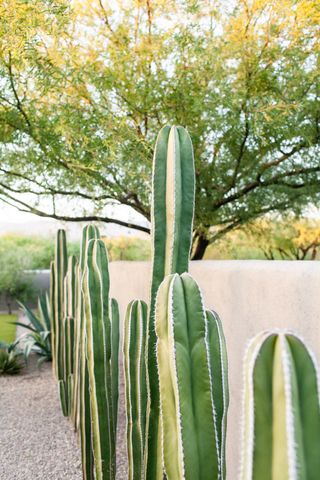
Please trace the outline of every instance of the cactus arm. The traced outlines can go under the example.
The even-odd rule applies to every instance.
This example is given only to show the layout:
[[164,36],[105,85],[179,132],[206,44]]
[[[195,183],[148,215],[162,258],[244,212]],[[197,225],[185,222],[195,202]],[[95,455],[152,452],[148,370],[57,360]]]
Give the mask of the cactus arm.
[[68,415],[67,395],[66,392],[65,388],[65,384],[64,380],[58,380],[58,386],[60,402],[61,410],[63,414],[63,416],[67,417]]
[[148,408],[147,443],[147,475],[148,480],[154,480],[160,469],[158,463],[161,456],[159,441],[159,391],[155,351],[156,343],[156,337],[154,329],[154,313],[157,290],[165,275],[177,272],[182,273],[188,270],[188,264],[191,245],[192,227],[194,208],[194,164],[192,144],[187,131],[181,127],[164,127],[160,132],[157,139],[154,156],[153,169],[153,192],[151,209],[152,219],[152,238],[153,242],[152,261],[152,274],[148,328],[148,343],[147,350],[150,404]]
[[74,367],[78,373],[77,389],[74,395],[78,397],[77,405],[78,411],[76,414],[79,419],[79,424],[82,462],[83,480],[93,480],[94,476],[93,463],[94,465],[91,438],[91,420],[90,405],[89,382],[89,377],[86,358],[87,342],[85,333],[86,329],[84,314],[83,298],[81,294],[82,288],[82,277],[83,271],[87,262],[87,247],[90,240],[100,237],[99,230],[95,227],[90,225],[83,228],[80,255],[78,285],[79,290],[77,316],[77,327],[79,330],[79,343],[77,343],[78,352],[76,358],[78,358],[78,363]]
[[74,334],[74,319],[70,317],[65,317],[63,323],[63,358],[64,366],[63,364],[64,379],[60,380],[59,383],[60,395],[62,411],[64,416],[68,416],[71,414],[72,394],[72,385],[73,363],[73,356]]
[[87,362],[89,375],[90,395],[90,406],[92,426],[92,440],[94,459],[95,476],[96,480],[115,479],[115,431],[112,400],[111,365],[111,323],[109,313],[109,277],[107,252],[102,240],[92,240],[88,243],[87,254],[87,267],[84,274],[83,285],[86,323],[87,349]]
[[[275,479],[292,480],[296,479],[295,470],[296,470],[295,461],[293,426],[294,419],[292,413],[292,397],[291,380],[286,380],[286,376],[291,376],[289,354],[287,349],[286,340],[282,337],[275,339],[272,385],[272,401],[277,407],[273,409],[272,429],[274,434],[272,440],[272,478]],[[293,471],[293,476],[290,475],[290,471]]]
[[213,393],[214,386],[211,369],[209,336],[206,312],[203,307],[200,291],[195,281],[187,274],[180,275],[175,274],[165,278],[158,291],[156,309],[157,354],[159,371],[160,389],[161,418],[163,437],[163,449],[164,469],[168,479],[188,479],[210,480],[214,478],[221,478],[220,467],[220,447],[218,437],[216,415]]
[[77,269],[77,261],[76,257],[72,255],[68,259],[68,267],[65,280],[66,284],[65,285],[66,296],[65,307],[65,316],[75,318],[76,304],[77,295],[76,292],[76,281]]
[[76,266],[75,277],[75,300],[74,325],[74,338],[73,361],[73,383],[72,387],[73,391],[72,396],[72,403],[71,416],[75,431],[78,431],[80,418],[79,419],[80,399],[80,357],[81,343],[80,312],[80,302],[82,301],[81,294],[81,272],[79,262]]
[[[119,330],[120,320],[118,302],[112,298],[110,302],[111,333],[111,371],[112,393],[113,415],[114,415],[113,424],[115,426],[117,425],[118,407],[119,385],[119,354],[120,334]],[[116,432],[113,433],[116,435]]]
[[319,445],[320,439],[320,419],[319,378],[317,364],[312,353],[297,335],[286,334],[286,339],[292,363],[292,369],[295,373],[296,387],[293,391],[293,411],[300,413],[296,417],[295,427],[297,434],[295,438],[295,444],[298,456],[297,460],[299,473],[301,475],[303,471],[306,479],[311,480],[315,480],[319,477],[320,465]]
[[[264,373],[267,371],[272,372],[273,356],[275,337],[265,332],[263,332],[252,340],[248,347],[245,358],[245,376],[244,399],[243,442],[241,472],[241,479],[246,480],[253,479],[258,480],[258,474],[262,480],[271,480],[270,467],[272,464],[272,378]],[[258,432],[263,434],[258,436]]]
[[[79,411],[79,418],[80,436],[81,450],[82,466],[83,480],[94,480],[94,473],[93,466],[94,464],[91,440],[91,426],[90,405],[89,382],[89,376],[85,360],[81,364],[80,390],[79,395],[80,404]],[[86,339],[82,337],[81,356],[86,354]]]
[[[156,323],[155,327],[158,340],[157,343],[157,357],[159,372],[161,423],[161,435],[162,461],[165,472],[169,479],[173,478],[178,480],[184,478],[184,455],[181,434],[181,412],[179,409],[179,391],[177,381],[175,358],[175,349],[173,339],[173,327],[168,314],[169,302],[169,291],[173,280],[173,276],[169,276],[164,279],[158,292],[156,306]],[[175,453],[170,456],[170,451]]]
[[[63,318],[60,324],[61,336],[62,343],[60,346],[60,354],[62,358],[60,368],[60,398],[61,400],[64,393],[66,399],[62,400],[61,406],[64,416],[70,416],[72,413],[73,377],[74,338],[74,322],[76,295],[76,279],[77,261],[74,256],[70,256],[67,263],[67,270],[63,280],[63,285],[64,287],[62,299],[62,305],[58,305],[62,309],[63,307]],[[63,389],[61,383],[62,381],[64,384]]]
[[319,449],[314,445],[319,445],[320,437],[320,420],[319,387],[316,365],[312,355],[304,344],[296,335],[280,332],[263,332],[252,340],[248,348],[245,361],[244,417],[241,480],[314,480],[318,478],[320,466]]
[[226,441],[225,434],[227,427],[227,414],[229,403],[228,370],[227,349],[221,321],[216,312],[206,310],[208,330],[208,338],[211,369],[213,381],[213,393],[216,416],[218,439],[220,447],[221,471],[221,478],[225,478],[226,474],[226,461],[225,457]]
[[63,229],[58,230],[55,251],[55,284],[54,282],[55,288],[54,298],[55,306],[55,348],[56,368],[58,379],[63,381],[63,325],[62,325],[64,314],[64,279],[67,269],[67,256],[66,235]]
[[147,314],[147,306],[144,302],[135,300],[130,303],[127,309],[124,326],[124,338],[123,342],[124,364],[125,388],[127,423],[126,429],[127,435],[127,442],[129,473],[129,480],[144,480],[144,461],[145,433],[147,393],[145,359],[144,353],[145,349]]
[[57,377],[56,364],[56,357],[55,353],[56,349],[55,347],[56,343],[56,333],[55,310],[55,265],[53,261],[50,264],[50,290],[49,294],[50,306],[50,311],[51,333],[51,343],[52,361],[52,365],[54,376]]
[[194,208],[195,175],[192,143],[187,131],[181,127],[171,127],[165,126],[160,132],[157,139],[155,150],[153,168],[153,193],[151,209],[152,209],[153,262],[151,296],[154,305],[157,290],[165,275],[173,273],[182,273],[188,270],[188,265],[191,245],[192,227]]

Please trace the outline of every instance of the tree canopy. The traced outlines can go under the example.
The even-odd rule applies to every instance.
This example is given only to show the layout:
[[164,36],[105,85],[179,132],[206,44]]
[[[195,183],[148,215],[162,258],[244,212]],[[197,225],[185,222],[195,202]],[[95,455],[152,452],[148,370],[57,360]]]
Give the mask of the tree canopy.
[[[194,258],[201,258],[207,245],[226,232],[266,213],[289,210],[299,214],[309,203],[318,204],[320,198],[319,125],[320,112],[319,93],[320,6],[318,0],[236,0],[232,2],[200,0],[116,0],[33,1],[7,0],[0,5],[0,127],[0,199],[21,209],[57,219],[109,221],[147,231],[148,227],[108,216],[104,206],[114,203],[129,206],[149,219],[150,183],[153,148],[157,133],[164,124],[179,124],[188,128],[194,144],[197,180],[194,243]],[[83,210],[67,211],[61,198],[81,199]]]

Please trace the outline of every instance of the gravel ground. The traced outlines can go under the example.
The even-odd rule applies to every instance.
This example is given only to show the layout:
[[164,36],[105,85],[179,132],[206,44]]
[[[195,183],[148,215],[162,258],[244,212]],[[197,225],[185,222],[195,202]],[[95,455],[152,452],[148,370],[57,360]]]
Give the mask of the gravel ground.
[[[40,371],[37,367],[35,359],[31,359],[28,368],[24,369],[22,373],[16,376],[0,376],[0,480],[82,480],[81,468],[80,451],[76,436],[69,421],[62,416],[60,409],[56,386],[51,370],[51,364],[43,364]],[[125,420],[123,394],[123,384],[121,380],[119,418],[118,458],[117,479],[123,480],[127,478],[126,454],[124,438],[125,430]]]

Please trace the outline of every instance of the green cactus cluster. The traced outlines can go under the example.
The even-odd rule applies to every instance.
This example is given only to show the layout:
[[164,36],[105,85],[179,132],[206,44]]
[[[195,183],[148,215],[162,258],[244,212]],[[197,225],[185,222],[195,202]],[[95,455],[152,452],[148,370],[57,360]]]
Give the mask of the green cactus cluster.
[[109,297],[109,279],[107,250],[96,227],[90,225],[84,228],[81,246],[81,253],[79,263],[74,256],[67,257],[67,247],[65,231],[60,229],[57,235],[55,259],[51,267],[51,315],[52,319],[54,372],[57,378],[61,407],[63,415],[70,418],[75,428],[79,432],[82,458],[83,476],[85,480],[98,480],[115,478],[116,464],[115,451],[117,423],[118,392],[119,315],[117,302]]
[[[189,274],[185,273],[181,275],[175,274],[167,276],[159,287],[156,302],[156,310],[157,358],[159,374],[162,448],[163,452],[163,468],[168,479],[205,480],[225,478],[225,448],[226,416],[228,405],[227,363],[225,342],[220,321],[213,313],[205,311],[198,285]],[[171,454],[177,452],[176,456]]]
[[[152,226],[152,271],[150,301],[148,308],[142,301],[134,301],[129,304],[125,321],[124,348],[124,360],[127,415],[127,446],[130,479],[163,480],[164,473],[168,479],[194,479],[225,478],[225,456],[226,416],[228,405],[228,389],[225,342],[220,322],[215,315],[205,312],[198,285],[187,272],[189,261],[194,210],[195,177],[192,141],[183,127],[164,127],[159,134],[155,149],[153,167]],[[192,340],[197,343],[198,355],[193,354]],[[202,390],[198,391],[198,379],[203,379]],[[212,462],[201,462],[207,454]],[[200,431],[200,417],[206,431]],[[207,373],[201,376],[195,374],[199,370]],[[190,312],[184,308],[189,301]],[[193,338],[196,331],[199,338]]]
[[[123,323],[123,344],[122,348],[127,426],[128,480],[226,480],[226,447],[227,415],[229,400],[227,350],[221,321],[216,313],[206,309],[199,287],[188,271],[194,211],[195,175],[192,142],[184,127],[164,127],[159,133],[155,148],[153,166],[151,231],[152,235],[152,267],[149,304],[137,299],[130,302]],[[51,266],[50,310],[52,335],[53,369],[58,382],[63,415],[70,417],[80,439],[84,480],[116,479],[116,453],[119,382],[119,310],[116,300],[109,298],[110,285],[107,250],[97,228],[90,224],[83,231],[79,262],[73,256],[68,259],[65,231],[58,230],[55,259]],[[292,334],[264,333],[255,338],[249,347],[245,363],[244,438],[241,480],[314,480],[320,470],[318,450],[315,446],[320,444],[320,421],[319,390],[313,357],[299,338]]]

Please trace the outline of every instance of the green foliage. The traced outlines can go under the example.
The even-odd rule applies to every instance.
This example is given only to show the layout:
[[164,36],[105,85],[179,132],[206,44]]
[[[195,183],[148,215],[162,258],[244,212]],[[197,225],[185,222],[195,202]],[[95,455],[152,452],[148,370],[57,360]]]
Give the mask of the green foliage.
[[314,260],[319,259],[320,235],[320,229],[319,222],[311,219],[301,219],[289,216],[290,217],[273,217],[266,219],[259,219],[233,231],[227,234],[213,245],[209,246],[205,255],[205,259],[232,259],[236,260],[249,259],[288,260]]
[[26,359],[33,352],[41,356],[38,362],[39,366],[44,361],[52,361],[51,331],[49,314],[48,301],[47,297],[44,295],[39,298],[39,319],[25,304],[19,303],[25,316],[29,323],[27,324],[20,322],[14,322],[18,325],[32,332],[22,336],[18,339],[21,346],[23,346],[23,352]]
[[24,366],[23,362],[21,360],[21,356],[22,352],[17,348],[17,342],[15,342],[10,344],[0,343],[0,375],[5,374],[12,375],[20,373],[20,372]]
[[[50,263],[54,255],[54,241],[53,239],[21,235],[8,234],[0,236],[0,252],[12,252],[12,256],[16,255],[20,259],[24,259],[23,263],[25,270],[49,269]],[[75,242],[69,242],[69,251],[71,255],[79,256],[79,245]]]
[[9,344],[13,342],[14,342],[16,334],[16,327],[14,323],[16,319],[16,315],[12,315],[0,314],[0,341]]
[[28,281],[23,271],[29,266],[29,261],[22,252],[18,252],[14,250],[6,250],[3,244],[0,248],[0,294],[7,305],[8,313],[11,314],[14,300],[19,299],[24,300],[32,298],[33,294],[33,289],[29,279]]
[[[179,124],[188,128],[194,144],[198,184],[196,193],[195,242],[200,256],[202,244],[218,238],[210,226],[221,225],[220,235],[267,212],[289,210],[302,211],[306,205],[319,201],[319,38],[318,33],[319,17],[318,0],[294,0],[214,2],[179,0],[148,2],[104,2],[75,1],[70,8],[61,1],[47,3],[37,0],[36,6],[17,0],[10,0],[10,6],[2,10],[2,23],[11,27],[0,29],[1,42],[4,46],[0,58],[1,95],[0,104],[1,141],[0,198],[34,213],[56,217],[111,221],[104,207],[108,202],[131,206],[146,218],[150,218],[150,177],[154,141],[160,127],[165,124]],[[28,201],[21,199],[18,192],[28,192]],[[78,198],[82,200],[83,210],[79,209]],[[122,225],[121,219],[116,217],[114,221]],[[36,8],[45,3],[46,9]]]
[[151,252],[150,241],[136,237],[129,237],[121,236],[112,238],[102,237],[105,243],[108,250],[109,257],[111,261],[145,261],[150,259]]
[[303,480],[315,480],[319,477],[320,459],[317,447],[320,441],[320,407],[317,365],[313,356],[300,338],[293,333],[261,332],[249,344],[245,359],[242,462],[240,479],[245,480],[290,480],[296,478]]

